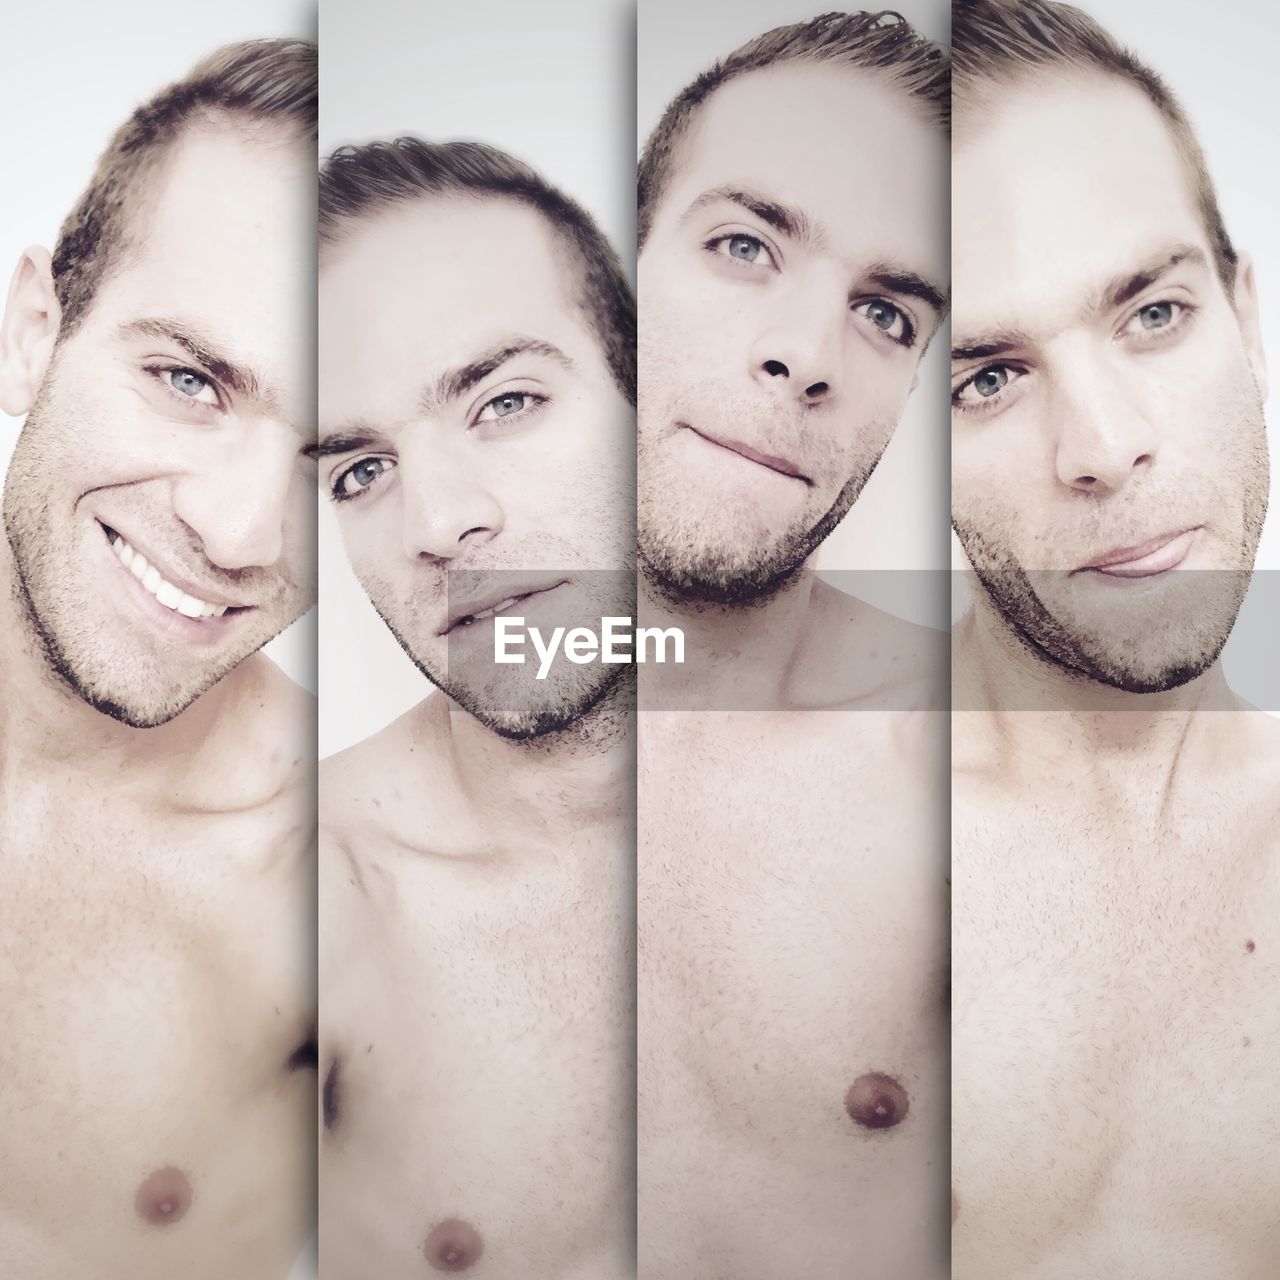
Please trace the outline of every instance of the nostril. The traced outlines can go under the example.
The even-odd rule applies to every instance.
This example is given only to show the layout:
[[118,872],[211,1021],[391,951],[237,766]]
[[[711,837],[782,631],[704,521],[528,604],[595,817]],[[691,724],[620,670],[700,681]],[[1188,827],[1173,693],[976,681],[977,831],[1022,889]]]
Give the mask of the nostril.
[[829,389],[828,384],[824,382],[817,382],[806,388],[806,396],[815,399],[825,394]]
[[780,376],[785,377],[789,376],[789,371],[786,365],[779,361],[773,360],[766,360],[763,365],[764,370],[771,376]]

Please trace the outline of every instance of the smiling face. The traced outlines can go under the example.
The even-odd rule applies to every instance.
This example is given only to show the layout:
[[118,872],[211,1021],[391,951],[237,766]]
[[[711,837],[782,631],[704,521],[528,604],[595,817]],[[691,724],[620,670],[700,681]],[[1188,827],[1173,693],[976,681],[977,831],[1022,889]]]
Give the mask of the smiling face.
[[35,403],[31,405],[4,484],[4,523],[17,574],[17,594],[47,662],[66,684],[92,706],[134,726],[167,722],[307,609],[313,596],[311,516],[313,467],[301,451],[310,441],[310,357],[299,337],[309,271],[308,217],[314,218],[314,174],[306,143],[291,136],[256,141],[231,128],[194,128],[174,144],[137,219],[133,251],[121,257],[73,334],[55,348]]
[[747,73],[717,89],[701,108],[684,140],[639,261],[639,546],[647,571],[675,596],[732,602],[760,596],[797,570],[855,502],[901,417],[925,343],[939,324],[946,268],[947,140],[898,87],[871,72],[807,62]]
[[1262,415],[1264,373],[1251,271],[1243,268],[1231,300],[1218,277],[1187,169],[1158,113],[1136,89],[1114,80],[1065,82],[1010,92],[969,136],[961,116],[954,165],[953,522],[973,566],[1004,622],[1040,655],[1069,670],[1134,693],[1176,687],[1211,666],[1227,639],[1248,582],[1267,504],[1268,462]]
[[321,485],[334,501],[351,564],[375,607],[417,666],[467,711],[502,735],[520,739],[567,727],[602,699],[624,667],[558,663],[545,681],[534,680],[537,664],[497,665],[494,661],[494,608],[547,632],[557,625],[599,627],[603,615],[632,616],[634,411],[608,373],[599,338],[576,300],[577,269],[542,216],[511,200],[452,197],[417,198],[371,217],[326,254],[321,273]]

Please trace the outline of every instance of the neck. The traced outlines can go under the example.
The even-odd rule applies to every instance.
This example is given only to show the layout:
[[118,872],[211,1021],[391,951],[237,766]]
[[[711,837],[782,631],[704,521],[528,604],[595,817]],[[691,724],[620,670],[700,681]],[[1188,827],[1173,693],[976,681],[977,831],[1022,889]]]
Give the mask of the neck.
[[1219,661],[1188,683],[1159,693],[1131,693],[1067,670],[1028,648],[1012,632],[978,588],[975,606],[954,631],[953,708],[985,713],[984,731],[993,735],[1003,760],[1034,761],[1042,769],[1093,769],[1132,765],[1148,767],[1161,762],[1176,767],[1195,731],[1204,723],[1198,712],[1240,710],[1242,705],[1227,686]]
[[501,737],[451,702],[446,703],[451,758],[458,784],[483,828],[502,839],[527,845],[548,840],[560,842],[569,835],[596,828],[610,828],[630,822],[634,807],[634,691],[632,681],[620,679],[603,700],[567,729],[518,742]]
[[640,622],[647,627],[678,627],[684,632],[684,664],[648,665],[641,670],[641,705],[647,710],[769,710],[789,705],[788,691],[810,630],[813,605],[814,575],[803,569],[770,594],[746,603],[720,604],[675,597],[646,574],[641,574]]

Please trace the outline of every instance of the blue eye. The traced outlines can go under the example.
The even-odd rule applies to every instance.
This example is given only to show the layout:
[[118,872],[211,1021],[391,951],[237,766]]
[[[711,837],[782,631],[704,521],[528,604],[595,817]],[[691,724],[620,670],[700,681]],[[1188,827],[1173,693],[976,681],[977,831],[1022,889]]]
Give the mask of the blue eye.
[[337,479],[333,487],[333,497],[341,501],[356,497],[366,490],[384,473],[394,469],[396,462],[387,458],[372,457],[362,459],[347,468]]
[[547,397],[528,391],[508,391],[497,396],[485,403],[474,420],[476,424],[524,417],[535,412],[547,401]]
[[757,261],[763,249],[762,243],[752,237],[744,235],[736,235],[729,238],[727,242],[728,255],[750,263]]
[[1141,325],[1147,330],[1163,328],[1167,326],[1173,321],[1173,303],[1166,301],[1147,304],[1138,313]]
[[518,413],[526,406],[526,396],[521,392],[510,392],[496,398],[489,403],[494,409],[495,416],[501,418]]
[[183,395],[193,399],[198,399],[202,392],[210,387],[209,381],[190,369],[171,369],[168,374],[170,385],[177,391]]
[[995,395],[1004,388],[1008,381],[1008,372],[999,366],[983,370],[973,378],[971,385],[978,395],[983,398],[989,398]]
[[905,313],[898,307],[883,299],[871,299],[854,305],[852,309],[865,317],[880,330],[900,345],[909,347],[913,344],[915,337],[915,329]]

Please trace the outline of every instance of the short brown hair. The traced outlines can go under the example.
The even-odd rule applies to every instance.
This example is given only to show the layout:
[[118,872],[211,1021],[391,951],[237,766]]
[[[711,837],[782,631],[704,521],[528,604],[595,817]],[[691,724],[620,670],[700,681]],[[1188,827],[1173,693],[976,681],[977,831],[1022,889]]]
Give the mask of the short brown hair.
[[1202,150],[1184,109],[1161,77],[1120,44],[1091,17],[1073,6],[1048,0],[956,0],[953,5],[952,54],[957,103],[963,108],[966,93],[979,100],[987,88],[1013,84],[1039,72],[1097,73],[1129,83],[1146,96],[1164,120],[1191,175],[1219,277],[1229,298],[1234,291],[1238,257],[1225,226]]
[[338,149],[322,166],[319,191],[319,235],[322,249],[340,242],[352,225],[373,214],[408,200],[454,194],[483,198],[504,198],[526,205],[541,215],[568,249],[580,271],[578,301],[594,329],[612,379],[633,406],[636,401],[636,321],[634,297],[617,255],[588,213],[523,162],[491,146],[471,141],[428,142],[411,136]]
[[741,75],[783,62],[830,63],[880,72],[923,105],[928,115],[947,131],[950,117],[950,81],[947,54],[923,37],[896,11],[825,14],[803,22],[775,28],[746,43],[701,74],[671,101],[646,143],[639,165],[637,239],[642,248],[651,230],[656,207],[671,178],[678,146],[688,133],[697,112],[716,89]]
[[61,337],[71,334],[86,314],[113,260],[129,247],[129,218],[147,182],[183,128],[198,120],[284,125],[311,139],[317,135],[317,58],[315,46],[303,40],[252,40],[224,46],[199,62],[187,77],[165,89],[137,109],[116,132],[98,162],[89,185],[61,227],[52,262],[53,283],[61,309]]

